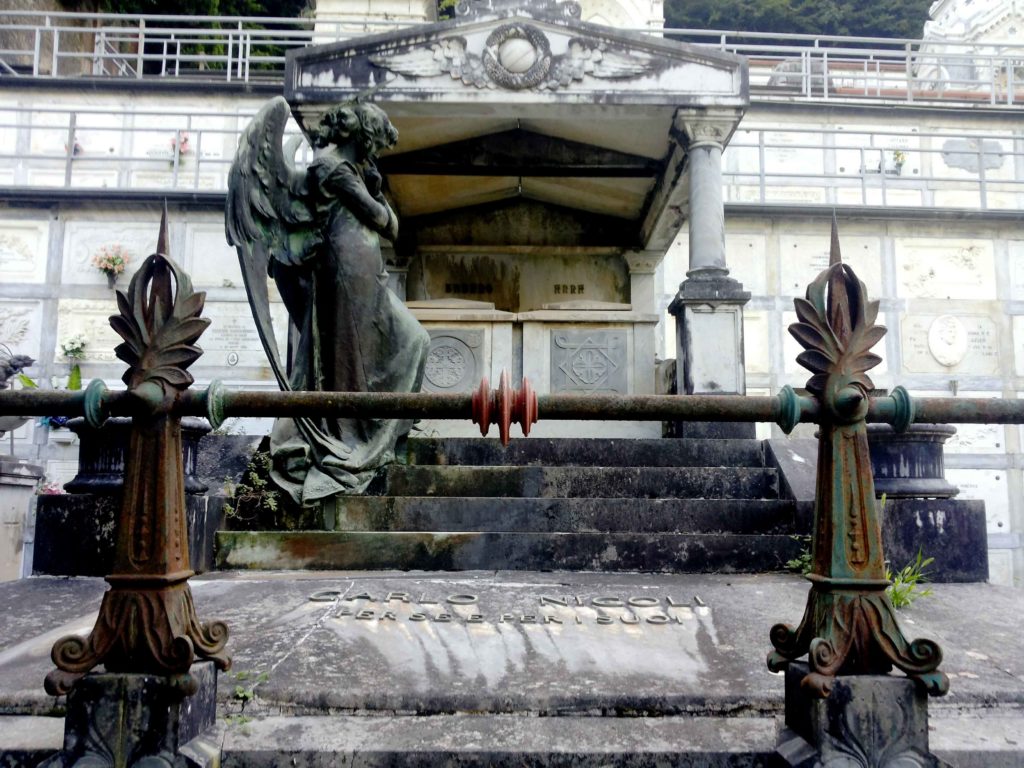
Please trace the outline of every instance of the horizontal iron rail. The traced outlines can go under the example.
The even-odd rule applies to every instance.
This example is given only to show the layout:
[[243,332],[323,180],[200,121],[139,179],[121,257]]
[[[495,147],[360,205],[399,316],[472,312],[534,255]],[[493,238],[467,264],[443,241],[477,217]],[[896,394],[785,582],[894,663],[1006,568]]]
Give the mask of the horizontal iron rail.
[[[541,419],[568,420],[662,420],[785,423],[788,414],[793,423],[817,423],[823,418],[817,399],[786,388],[775,396],[713,395],[591,395],[556,394],[538,395],[538,414]],[[454,419],[471,418],[473,394],[329,392],[292,392],[229,390],[215,386],[185,391],[173,408],[181,416],[207,416],[212,402],[216,398],[221,417],[261,417],[284,416],[322,417],[427,418]],[[909,415],[895,394],[869,399],[867,422],[898,424],[901,419],[917,423],[971,423],[1024,424],[1024,399],[906,397],[910,404]],[[95,382],[87,391],[28,390],[0,391],[0,416],[81,416],[90,408],[99,416],[128,416],[147,411],[144,403],[125,390],[107,390]]]

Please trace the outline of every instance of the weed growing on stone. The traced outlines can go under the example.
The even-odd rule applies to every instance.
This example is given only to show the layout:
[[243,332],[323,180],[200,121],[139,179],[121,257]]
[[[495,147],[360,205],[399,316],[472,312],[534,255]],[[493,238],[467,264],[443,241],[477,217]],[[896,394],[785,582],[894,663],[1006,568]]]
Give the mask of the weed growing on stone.
[[894,572],[887,566],[886,577],[891,583],[886,590],[894,608],[899,609],[910,605],[919,598],[930,596],[933,591],[929,588],[920,586],[928,581],[926,570],[928,566],[934,562],[934,557],[925,558],[920,548],[915,559],[898,572]]
[[268,516],[273,520],[278,512],[280,492],[274,489],[269,477],[271,465],[271,458],[268,452],[257,451],[253,456],[247,469],[240,481],[233,485],[230,480],[226,480],[225,489],[232,500],[223,507],[226,516],[239,519],[244,522],[252,522]]
[[788,560],[785,564],[786,569],[795,573],[806,574],[810,573],[812,566],[812,553],[810,547],[811,539],[811,535],[804,535],[796,534],[791,536],[792,539],[803,544],[803,548],[799,555],[792,559]]

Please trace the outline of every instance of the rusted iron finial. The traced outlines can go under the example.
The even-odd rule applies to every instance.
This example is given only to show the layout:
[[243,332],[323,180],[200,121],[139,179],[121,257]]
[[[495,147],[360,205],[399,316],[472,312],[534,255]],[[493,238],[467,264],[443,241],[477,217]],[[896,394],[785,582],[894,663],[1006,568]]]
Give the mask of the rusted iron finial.
[[821,696],[827,696],[836,674],[886,674],[894,665],[923,683],[932,695],[948,691],[948,677],[937,669],[942,660],[941,648],[931,640],[907,641],[898,624],[888,595],[880,516],[875,497],[865,422],[872,383],[866,372],[882,360],[869,350],[885,335],[886,327],[876,324],[879,302],[866,300],[866,287],[839,257],[837,227],[833,217],[831,264],[807,287],[806,298],[794,300],[799,321],[788,330],[805,349],[796,359],[813,374],[805,386],[821,403],[821,411],[813,549],[812,585],[802,623],[796,629],[780,623],[772,628],[770,638],[775,650],[768,655],[768,666],[776,672],[807,653],[811,672],[803,682]]
[[190,278],[160,250],[167,245],[165,211],[157,253],[148,257],[131,280],[127,293],[117,291],[118,314],[111,317],[111,326],[125,340],[114,351],[129,366],[123,377],[136,408],[125,466],[125,483],[118,523],[114,573],[106,578],[111,588],[105,593],[94,629],[86,638],[71,636],[57,640],[50,655],[58,669],[47,675],[46,690],[53,695],[67,693],[78,678],[101,663],[111,672],[135,672],[169,676],[186,674],[196,659],[211,659],[223,670],[231,664],[225,649],[228,628],[221,622],[200,623],[196,615],[188,582],[191,575],[186,524],[180,416],[173,412],[175,403],[194,380],[186,370],[203,353],[195,343],[210,322],[201,316],[206,294],[193,292]]

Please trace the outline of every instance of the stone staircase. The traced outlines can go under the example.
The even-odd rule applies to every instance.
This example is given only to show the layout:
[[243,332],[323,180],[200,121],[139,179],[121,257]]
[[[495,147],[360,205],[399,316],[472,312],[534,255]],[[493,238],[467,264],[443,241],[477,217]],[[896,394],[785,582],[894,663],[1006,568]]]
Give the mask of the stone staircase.
[[776,470],[765,466],[761,442],[753,439],[520,439],[503,448],[497,440],[465,438],[410,438],[407,464],[392,466],[378,478],[364,496],[344,498],[323,507],[323,530],[285,531],[219,531],[217,563],[221,569],[256,568],[473,570],[482,569],[696,572],[752,572],[778,570],[802,548],[792,534],[808,532],[795,502],[779,498]]

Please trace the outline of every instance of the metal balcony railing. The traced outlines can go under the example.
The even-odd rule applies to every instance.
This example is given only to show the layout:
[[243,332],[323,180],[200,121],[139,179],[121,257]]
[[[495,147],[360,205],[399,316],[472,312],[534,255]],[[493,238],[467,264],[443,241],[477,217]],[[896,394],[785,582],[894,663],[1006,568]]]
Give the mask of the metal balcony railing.
[[[735,133],[722,161],[725,200],[738,204],[806,203],[988,210],[1020,210],[1024,202],[1024,128],[982,133],[885,129],[758,126],[743,124]],[[0,107],[0,188],[201,192],[224,193],[240,135],[256,110],[175,113],[164,110],[59,109]],[[312,158],[304,144],[298,162]],[[298,134],[298,126],[291,125],[289,135]]]
[[[0,77],[115,77],[140,79],[201,78],[237,82],[282,78],[286,50],[405,27],[409,22],[385,20],[230,17],[4,11],[0,16]],[[956,43],[902,39],[800,35],[736,31],[640,28],[632,31],[684,39],[700,46],[746,55],[750,60],[752,96],[755,100],[862,101],[1001,107],[1019,106],[1024,98],[1024,44],[993,42]]]

